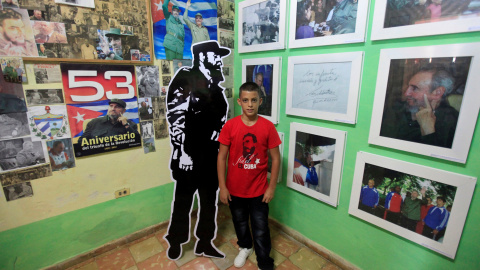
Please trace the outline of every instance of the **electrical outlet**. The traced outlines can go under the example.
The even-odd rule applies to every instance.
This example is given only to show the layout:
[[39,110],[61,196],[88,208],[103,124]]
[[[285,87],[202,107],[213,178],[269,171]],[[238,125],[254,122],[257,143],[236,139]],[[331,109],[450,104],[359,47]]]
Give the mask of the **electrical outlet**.
[[124,197],[128,195],[130,195],[130,188],[125,188],[123,189],[122,189],[115,191],[115,198],[119,198]]

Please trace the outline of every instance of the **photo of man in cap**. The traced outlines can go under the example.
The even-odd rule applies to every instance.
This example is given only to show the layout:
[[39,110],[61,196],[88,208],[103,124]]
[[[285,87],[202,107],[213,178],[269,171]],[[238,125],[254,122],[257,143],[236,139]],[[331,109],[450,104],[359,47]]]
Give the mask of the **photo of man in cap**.
[[224,257],[223,253],[217,250],[213,242],[216,236],[216,223],[218,182],[216,160],[219,147],[218,136],[226,121],[228,106],[223,87],[219,84],[224,81],[222,70],[223,65],[222,58],[230,54],[230,50],[224,47],[220,47],[217,41],[210,40],[192,45],[193,61],[193,66],[180,68],[177,72],[169,85],[166,103],[167,107],[167,121],[169,122],[172,153],[170,164],[173,179],[176,183],[169,228],[165,238],[169,245],[167,256],[173,260],[180,258],[183,244],[188,242],[190,238],[190,212],[195,193],[199,201],[199,212],[195,235],[198,240],[195,245],[194,254],[209,257]]
[[110,99],[109,104],[107,115],[96,118],[91,120],[87,125],[82,136],[77,140],[81,143],[84,138],[91,139],[97,137],[103,137],[112,136],[130,133],[134,133],[136,136],[140,136],[138,132],[137,124],[123,115],[126,111],[126,104],[124,100],[118,99]]
[[192,45],[203,41],[207,41],[211,39],[210,38],[206,27],[202,25],[203,21],[203,17],[201,13],[196,13],[195,18],[195,24],[191,22],[189,18],[188,17],[188,11],[191,5],[191,0],[188,0],[186,4],[186,9],[183,16],[184,20],[189,28],[190,28],[192,36]]
[[184,26],[181,20],[179,19],[180,9],[179,7],[175,5],[172,8],[172,12],[168,11],[168,7],[170,0],[165,0],[162,6],[166,22],[166,30],[167,30],[163,44],[167,60],[179,59],[183,59],[183,55],[185,34]]

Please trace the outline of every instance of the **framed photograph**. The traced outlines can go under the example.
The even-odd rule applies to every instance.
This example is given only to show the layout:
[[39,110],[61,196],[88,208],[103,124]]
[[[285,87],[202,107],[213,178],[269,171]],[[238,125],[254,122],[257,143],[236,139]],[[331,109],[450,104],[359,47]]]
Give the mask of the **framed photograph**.
[[375,1],[374,13],[371,37],[372,40],[379,40],[409,37],[424,36],[465,32],[476,31],[480,31],[480,10],[478,1],[447,1],[435,0],[431,1],[421,0],[416,1],[398,1],[402,4],[393,4],[393,1]]
[[356,123],[359,92],[360,91],[363,56],[363,52],[351,52],[347,53],[301,56],[289,57],[288,64],[287,95],[286,114],[346,123],[352,124]]
[[346,136],[346,132],[343,131],[296,123],[291,123],[290,128],[290,137],[288,162],[287,185],[289,187],[335,207],[338,205],[338,197],[342,174]]
[[454,259],[463,229],[476,183],[476,178],[388,158],[363,152],[358,152],[357,157],[349,209],[349,214],[353,215],[377,226],[448,257]]
[[[279,145],[280,157],[281,159],[279,172],[277,180],[277,183],[280,183],[282,180],[283,155],[284,151],[284,137],[285,137],[283,132],[278,132],[278,134],[282,143]],[[270,152],[268,152],[268,156],[269,160],[268,161],[267,176],[270,180],[271,172],[271,168],[272,164],[271,159]]]
[[95,5],[94,0],[55,0],[55,3],[68,5],[84,7],[89,8],[95,8]]
[[238,35],[238,52],[241,53],[259,51],[276,50],[285,48],[286,7],[289,2],[286,0],[282,1],[268,0],[248,0],[239,3],[239,18],[240,22],[239,27],[241,32]]
[[381,50],[369,138],[369,143],[410,152],[462,163],[466,162],[480,106],[480,101],[477,96],[476,88],[480,83],[480,77],[475,75],[480,73],[480,43],[461,44]]
[[347,0],[334,1],[330,0],[298,0],[290,2],[290,17],[289,40],[289,47],[294,48],[320,46],[338,44],[365,42],[365,33],[369,1]]
[[281,79],[280,75],[281,69],[281,57],[272,57],[270,58],[242,59],[242,82],[256,82],[260,87],[260,96],[263,100],[259,108],[258,113],[275,124],[278,124],[279,101],[281,86],[280,88]]

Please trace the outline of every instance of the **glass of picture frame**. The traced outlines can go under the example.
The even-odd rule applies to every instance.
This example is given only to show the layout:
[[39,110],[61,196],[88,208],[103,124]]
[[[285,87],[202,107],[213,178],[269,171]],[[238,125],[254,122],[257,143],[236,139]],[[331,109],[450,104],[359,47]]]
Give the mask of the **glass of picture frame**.
[[[354,216],[448,257],[454,259],[464,226],[476,183],[476,178],[385,157],[364,152],[358,152],[357,157],[349,208],[349,214]],[[397,212],[395,205],[402,200],[411,200],[413,192],[419,195],[413,201],[417,200],[427,202],[424,207],[426,211],[420,209],[421,218],[410,226],[408,221],[401,212]],[[430,214],[439,217],[435,219],[426,216]],[[378,198],[371,199],[376,193]],[[430,227],[438,229],[436,233]],[[444,202],[439,204],[439,197]],[[369,181],[373,187],[368,187]],[[431,198],[431,203],[426,199]],[[421,212],[424,211],[423,218]],[[389,207],[389,211],[385,210]]]

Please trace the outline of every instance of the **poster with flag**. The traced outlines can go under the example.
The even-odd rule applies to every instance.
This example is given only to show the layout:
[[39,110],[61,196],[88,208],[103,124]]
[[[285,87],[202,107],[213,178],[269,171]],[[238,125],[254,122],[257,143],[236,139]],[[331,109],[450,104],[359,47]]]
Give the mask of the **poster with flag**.
[[[153,27],[153,34],[155,55],[157,59],[166,59],[164,43],[165,34],[167,33],[165,16],[164,11],[165,7],[171,14],[172,8],[174,5],[178,6],[180,10],[179,18],[183,25],[185,36],[184,38],[183,59],[192,59],[191,47],[192,43],[192,34],[190,29],[184,20],[184,16],[186,8],[186,4],[187,0],[151,0],[151,4]],[[207,28],[210,40],[217,40],[217,0],[191,0],[191,5],[188,9],[187,16],[190,21],[195,25],[195,17],[198,12],[203,16],[203,26]]]
[[134,66],[118,65],[99,65],[62,63],[61,67],[66,106],[75,156],[80,157],[135,147],[141,147],[141,138],[138,125],[139,121],[135,72]]

